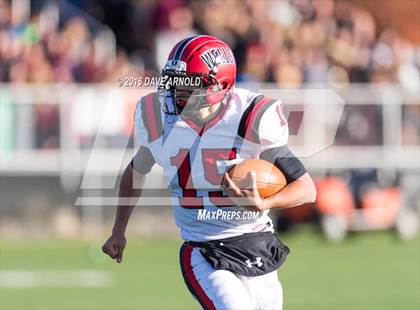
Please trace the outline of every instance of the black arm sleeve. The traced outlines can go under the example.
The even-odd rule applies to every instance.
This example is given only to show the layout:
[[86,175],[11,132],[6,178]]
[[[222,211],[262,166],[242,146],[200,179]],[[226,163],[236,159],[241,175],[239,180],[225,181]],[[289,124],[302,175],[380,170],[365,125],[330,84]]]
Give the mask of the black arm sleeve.
[[260,155],[260,159],[266,160],[274,164],[278,168],[282,171],[285,176],[288,183],[293,182],[306,173],[306,169],[299,159],[291,152],[287,145],[276,148],[274,148],[263,151]]
[[130,164],[133,168],[134,170],[140,174],[146,174],[150,172],[152,168],[156,161],[155,160],[152,154],[148,148],[144,146],[141,146],[136,154],[133,158]]

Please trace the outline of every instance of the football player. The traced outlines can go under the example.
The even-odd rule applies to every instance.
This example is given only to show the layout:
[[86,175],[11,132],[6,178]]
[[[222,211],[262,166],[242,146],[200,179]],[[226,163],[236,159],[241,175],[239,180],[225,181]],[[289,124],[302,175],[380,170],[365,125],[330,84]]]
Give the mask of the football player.
[[[135,128],[136,140],[141,146],[131,162],[125,170],[120,181],[119,196],[135,200],[142,192],[141,188],[133,188],[133,182],[141,185],[155,163],[162,167],[170,185],[174,208],[174,217],[184,243],[180,250],[180,265],[186,285],[191,293],[204,309],[282,309],[282,288],[276,272],[290,250],[274,235],[272,222],[268,215],[269,210],[296,206],[315,201],[316,192],[312,180],[302,164],[288,148],[288,127],[283,114],[282,102],[248,90],[235,88],[236,72],[235,58],[229,46],[217,38],[205,35],[187,37],[175,45],[162,72],[162,82],[157,92],[148,94],[139,101],[135,113]],[[226,170],[234,163],[247,158],[258,158],[268,160],[278,167],[286,177],[288,184],[278,193],[264,199],[257,193],[255,173],[248,174],[249,187],[239,188],[227,175]],[[120,264],[125,246],[125,230],[134,206],[119,205],[111,236],[103,246],[103,251]],[[217,216],[219,210],[234,212],[234,216]],[[200,218],[204,210],[216,216]],[[257,216],[241,216],[251,211]]]

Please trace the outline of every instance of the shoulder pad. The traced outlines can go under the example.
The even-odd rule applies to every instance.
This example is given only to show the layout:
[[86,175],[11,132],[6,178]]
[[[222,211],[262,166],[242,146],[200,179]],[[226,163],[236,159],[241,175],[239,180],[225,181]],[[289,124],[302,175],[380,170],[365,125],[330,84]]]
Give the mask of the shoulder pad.
[[276,100],[266,97],[262,95],[256,95],[250,104],[243,113],[239,124],[238,131],[238,135],[243,138],[249,141],[256,143],[260,143],[259,129],[262,118],[264,114],[276,101]]
[[163,131],[162,112],[159,100],[156,92],[154,92],[142,97],[139,103],[137,109],[140,109],[142,122],[144,127],[147,134],[147,140],[149,143],[154,141],[162,136]]

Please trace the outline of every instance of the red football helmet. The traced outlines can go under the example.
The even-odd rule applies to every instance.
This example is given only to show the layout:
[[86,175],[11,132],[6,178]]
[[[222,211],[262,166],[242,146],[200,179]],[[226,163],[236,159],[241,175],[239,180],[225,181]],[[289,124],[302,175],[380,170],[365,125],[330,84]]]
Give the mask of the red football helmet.
[[236,81],[236,65],[234,56],[232,51],[226,43],[215,37],[206,35],[199,35],[186,38],[177,43],[170,53],[167,62],[162,71],[162,78],[159,90],[163,100],[162,104],[166,114],[179,114],[187,103],[196,109],[207,106],[216,104],[220,102],[227,103],[229,99]]

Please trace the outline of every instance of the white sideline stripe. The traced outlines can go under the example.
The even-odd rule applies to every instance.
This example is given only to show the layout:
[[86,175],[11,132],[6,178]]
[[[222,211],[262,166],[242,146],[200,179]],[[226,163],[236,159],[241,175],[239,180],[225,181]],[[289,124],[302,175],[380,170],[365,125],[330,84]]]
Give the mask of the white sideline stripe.
[[114,281],[112,276],[109,272],[93,270],[40,270],[36,271],[22,270],[0,270],[0,287],[5,288],[19,288],[42,287],[105,287],[112,286]]

